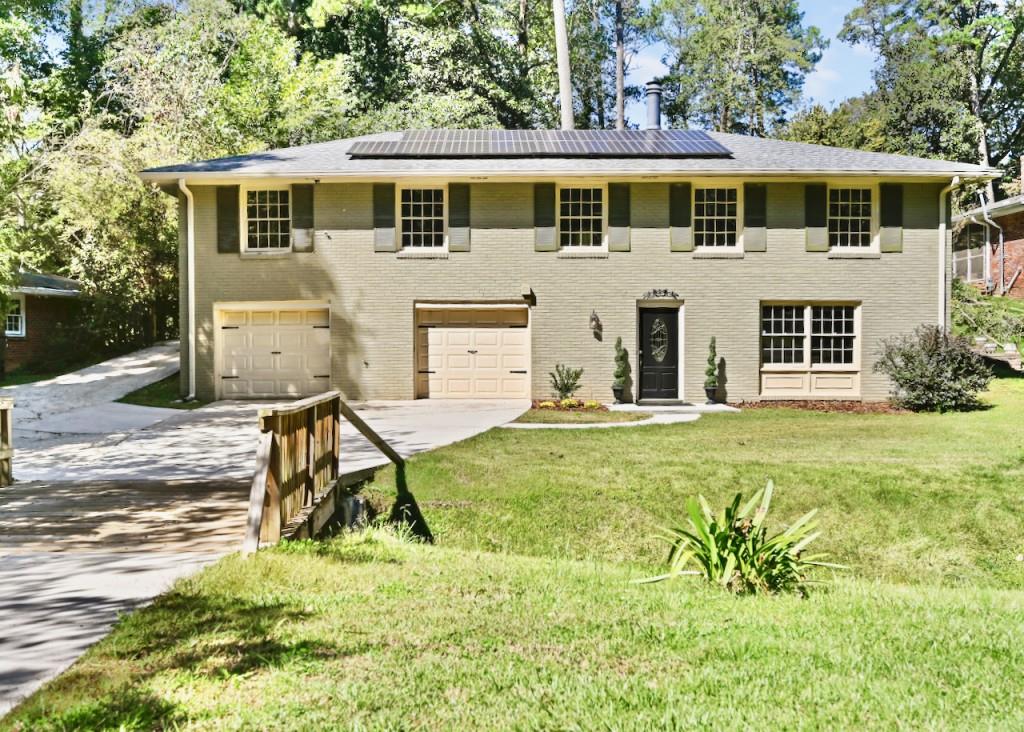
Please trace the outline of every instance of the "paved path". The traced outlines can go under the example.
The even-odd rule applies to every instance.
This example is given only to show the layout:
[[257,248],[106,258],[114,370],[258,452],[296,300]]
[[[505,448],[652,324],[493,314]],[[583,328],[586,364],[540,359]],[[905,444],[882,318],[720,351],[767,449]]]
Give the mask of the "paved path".
[[13,397],[15,401],[15,448],[38,443],[57,443],[78,438],[84,435],[100,435],[147,426],[176,413],[176,410],[159,409],[117,403],[116,400],[142,387],[171,375],[178,370],[178,342],[161,344],[47,380],[0,389],[0,395]]
[[[159,410],[161,420],[139,429],[122,430],[114,421],[106,424],[117,431],[109,434],[31,432],[16,447],[14,473],[19,484],[0,491],[0,714],[66,667],[109,630],[118,615],[148,601],[197,568],[238,548],[243,537],[248,486],[254,464],[258,431],[256,417],[261,404],[222,401],[193,411]],[[530,405],[525,402],[416,402],[374,402],[355,406],[363,418],[404,456],[467,438],[517,417]],[[343,470],[349,471],[387,462],[383,455],[346,423],[342,432]],[[45,405],[45,392],[36,391],[33,398]]]

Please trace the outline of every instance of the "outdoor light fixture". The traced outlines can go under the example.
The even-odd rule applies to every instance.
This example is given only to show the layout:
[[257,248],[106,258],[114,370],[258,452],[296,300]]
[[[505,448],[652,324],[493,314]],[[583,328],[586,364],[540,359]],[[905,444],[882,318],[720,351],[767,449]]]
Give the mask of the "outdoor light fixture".
[[593,309],[589,319],[589,326],[593,333],[596,339],[601,340],[603,332],[603,325],[598,315]]

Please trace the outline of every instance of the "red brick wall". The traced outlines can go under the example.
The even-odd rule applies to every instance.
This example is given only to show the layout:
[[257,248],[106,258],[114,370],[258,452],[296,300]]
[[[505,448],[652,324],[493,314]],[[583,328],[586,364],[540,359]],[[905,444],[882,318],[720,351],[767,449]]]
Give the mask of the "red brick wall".
[[52,337],[59,323],[71,324],[79,303],[73,298],[51,297],[25,295],[25,303],[26,333],[24,337],[7,337],[4,359],[4,367],[8,371],[33,362],[45,361],[55,345]]
[[[1003,232],[1006,256],[1005,263],[1005,278],[1008,283],[1018,268],[1024,267],[1024,211],[998,218],[997,223],[1003,227]],[[1013,297],[1024,298],[1024,272],[1017,279],[1009,293]],[[994,282],[999,283],[1000,258],[998,248],[993,251],[992,262],[992,278]]]

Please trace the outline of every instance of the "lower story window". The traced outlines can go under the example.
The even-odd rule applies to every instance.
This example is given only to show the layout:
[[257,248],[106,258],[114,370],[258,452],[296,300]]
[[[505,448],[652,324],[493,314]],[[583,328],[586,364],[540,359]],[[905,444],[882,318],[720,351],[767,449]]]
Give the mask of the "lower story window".
[[820,305],[782,304],[762,306],[762,329],[761,340],[762,364],[769,366],[793,366],[797,368],[805,368],[855,365],[857,361],[857,306],[824,304]]
[[10,306],[6,318],[5,331],[5,335],[10,336],[25,336],[25,324],[24,303],[23,296],[16,295],[11,297]]
[[761,307],[761,395],[765,398],[804,399],[856,399],[860,397],[861,368],[860,355],[860,306],[856,304],[836,303],[763,303]]

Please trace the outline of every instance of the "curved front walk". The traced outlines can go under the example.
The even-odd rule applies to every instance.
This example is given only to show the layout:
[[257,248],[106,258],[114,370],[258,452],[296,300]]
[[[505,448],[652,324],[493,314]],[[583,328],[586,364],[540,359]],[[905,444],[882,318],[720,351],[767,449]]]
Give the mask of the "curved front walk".
[[[160,420],[138,429],[119,429],[109,434],[16,432],[14,470],[17,485],[0,490],[0,715],[47,680],[58,674],[108,631],[118,616],[164,592],[174,581],[240,547],[258,436],[257,412],[264,404],[221,401],[193,411],[158,410]],[[458,402],[418,401],[353,404],[360,415],[403,456],[459,441],[515,419],[530,406],[527,402]],[[342,432],[342,471],[347,472],[388,462],[370,443],[345,422]],[[37,427],[47,409],[59,408],[62,391],[54,390],[49,403],[42,385],[33,385],[29,423]],[[16,395],[15,421],[22,419]]]
[[609,407],[609,411],[627,413],[634,412],[651,413],[650,417],[641,420],[616,422],[578,423],[526,423],[512,422],[502,425],[503,428],[516,429],[562,429],[566,430],[620,428],[654,425],[664,425],[693,422],[699,420],[702,414],[715,413],[738,413],[740,409],[724,404],[697,405],[693,404],[640,406],[635,404],[616,404]]

